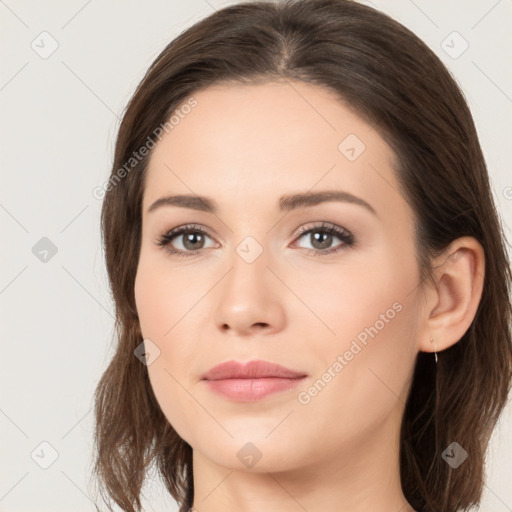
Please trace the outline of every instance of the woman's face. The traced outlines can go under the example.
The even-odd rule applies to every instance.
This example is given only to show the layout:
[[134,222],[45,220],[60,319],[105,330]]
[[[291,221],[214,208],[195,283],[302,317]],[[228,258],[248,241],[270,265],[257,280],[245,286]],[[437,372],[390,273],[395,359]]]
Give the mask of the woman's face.
[[[211,87],[194,95],[195,106],[186,109],[153,149],[145,184],[141,251],[135,285],[136,304],[147,351],[149,378],[161,409],[178,434],[194,448],[194,454],[211,463],[231,468],[273,471],[304,467],[333,460],[343,465],[350,454],[375,453],[375,443],[384,443],[398,454],[398,431],[418,349],[417,323],[420,312],[419,273],[415,257],[413,212],[400,192],[392,166],[393,153],[377,132],[338,101],[332,92],[315,85],[295,82],[258,85],[226,85]],[[202,376],[215,365],[230,360],[244,363],[255,359],[273,362],[305,375],[303,379],[271,381],[289,384],[279,391],[261,397],[257,394],[270,380],[254,383],[253,394],[236,394],[238,382],[231,382],[231,395],[220,394]],[[149,210],[156,200],[172,196],[203,197],[205,201],[162,201]],[[329,191],[337,195],[326,201],[314,200],[317,194]],[[187,226],[187,232],[162,238],[173,229]]]

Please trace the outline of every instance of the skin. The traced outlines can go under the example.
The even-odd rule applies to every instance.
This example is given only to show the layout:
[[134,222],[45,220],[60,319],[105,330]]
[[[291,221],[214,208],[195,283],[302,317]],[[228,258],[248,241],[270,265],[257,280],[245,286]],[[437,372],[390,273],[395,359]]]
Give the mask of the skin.
[[[254,85],[222,84],[194,94],[198,104],[153,148],[145,184],[141,250],[135,285],[136,304],[146,348],[156,345],[161,352],[148,367],[151,384],[164,414],[181,437],[193,447],[195,509],[202,512],[257,511],[276,512],[338,510],[346,512],[411,510],[402,492],[399,474],[399,429],[418,351],[434,352],[433,337],[439,352],[460,340],[473,319],[482,291],[484,256],[481,246],[471,237],[456,240],[437,262],[435,285],[420,287],[413,235],[415,216],[399,189],[393,165],[394,155],[382,137],[328,90],[312,84],[292,81]],[[215,364],[232,359],[243,362],[255,359],[268,360],[309,375],[300,386],[251,403],[236,402],[212,393],[200,376]],[[330,189],[347,191],[372,205],[376,214],[355,203],[330,201],[281,213],[277,205],[280,195]],[[220,208],[216,214],[170,205],[147,212],[150,205],[160,197],[173,194],[188,194],[211,197]],[[171,246],[193,254],[185,258],[170,254],[156,243],[169,229],[192,223],[205,228],[209,234],[185,247],[183,235],[174,239]],[[299,227],[313,227],[325,220],[353,234],[356,244],[348,248],[335,234],[324,248],[309,234],[298,236]],[[343,357],[357,336],[398,303],[401,307],[349,362]],[[349,134],[356,134],[366,149],[352,162],[337,147]],[[250,264],[235,249],[248,235],[254,238],[263,252]],[[297,394],[308,391],[331,368],[331,379],[304,405]],[[250,468],[236,454],[244,447],[251,454],[261,453],[261,458]],[[332,369],[339,355],[346,361],[341,372]],[[339,246],[339,253],[319,254]]]

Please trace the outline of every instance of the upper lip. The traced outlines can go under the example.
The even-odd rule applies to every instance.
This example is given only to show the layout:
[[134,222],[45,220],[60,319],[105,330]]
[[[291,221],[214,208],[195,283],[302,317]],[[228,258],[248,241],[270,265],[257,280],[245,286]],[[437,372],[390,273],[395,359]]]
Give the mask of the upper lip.
[[303,372],[297,372],[283,366],[263,360],[254,360],[247,363],[243,363],[235,361],[230,361],[224,362],[213,367],[202,376],[202,380],[239,379],[274,377],[279,378],[297,378],[306,376],[307,374]]

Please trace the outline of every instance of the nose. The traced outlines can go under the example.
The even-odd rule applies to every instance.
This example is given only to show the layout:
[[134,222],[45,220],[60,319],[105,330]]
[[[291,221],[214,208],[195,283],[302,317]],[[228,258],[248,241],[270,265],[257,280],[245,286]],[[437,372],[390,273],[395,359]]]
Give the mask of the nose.
[[253,334],[271,334],[282,329],[285,322],[285,310],[283,302],[284,292],[283,285],[267,267],[268,261],[265,251],[251,263],[247,261],[236,252],[233,258],[231,268],[219,284],[219,292],[216,297],[218,304],[215,310],[215,321],[218,328],[226,334],[231,334],[237,336],[247,336]]

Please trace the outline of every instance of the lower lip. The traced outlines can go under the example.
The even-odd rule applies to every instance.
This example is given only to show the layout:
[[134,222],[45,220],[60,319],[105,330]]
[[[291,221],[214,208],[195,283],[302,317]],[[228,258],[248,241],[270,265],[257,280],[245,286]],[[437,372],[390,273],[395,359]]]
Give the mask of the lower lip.
[[294,388],[304,381],[305,377],[297,378],[273,378],[239,379],[230,379],[208,380],[205,381],[212,391],[223,396],[236,401],[248,402],[260,400],[272,394]]

